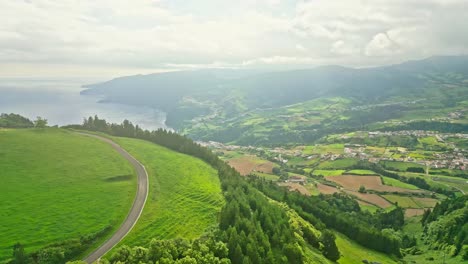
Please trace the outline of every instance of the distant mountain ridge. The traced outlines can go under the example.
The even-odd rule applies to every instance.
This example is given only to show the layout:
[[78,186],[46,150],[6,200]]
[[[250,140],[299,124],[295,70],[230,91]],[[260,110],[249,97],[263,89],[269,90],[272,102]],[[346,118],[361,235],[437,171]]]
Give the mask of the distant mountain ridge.
[[461,100],[466,92],[459,90],[454,94],[450,87],[466,87],[468,83],[468,56],[440,56],[414,61],[410,61],[399,64],[372,68],[350,68],[339,66],[323,66],[311,69],[273,72],[266,72],[250,70],[224,69],[213,69],[172,72],[122,77],[101,83],[88,85],[82,94],[102,95],[105,101],[136,105],[143,105],[160,109],[168,113],[167,124],[182,130],[192,127],[197,119],[205,117],[204,120],[227,119],[242,115],[256,109],[265,109],[276,108],[323,98],[343,98],[349,101],[349,105],[359,106],[392,101],[440,97],[440,101],[444,102],[461,93]]

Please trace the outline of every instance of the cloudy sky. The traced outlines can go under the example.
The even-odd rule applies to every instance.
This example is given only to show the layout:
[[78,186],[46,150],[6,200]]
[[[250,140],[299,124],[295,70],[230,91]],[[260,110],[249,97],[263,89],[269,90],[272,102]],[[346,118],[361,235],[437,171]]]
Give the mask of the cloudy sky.
[[308,1],[278,0],[152,0],[111,0],[107,1],[43,0],[1,0],[0,8],[0,77],[19,76],[82,76],[119,75],[179,69],[219,67],[270,68],[310,68],[318,65],[333,64],[360,67],[393,63],[435,55],[468,54],[468,0],[312,0]]

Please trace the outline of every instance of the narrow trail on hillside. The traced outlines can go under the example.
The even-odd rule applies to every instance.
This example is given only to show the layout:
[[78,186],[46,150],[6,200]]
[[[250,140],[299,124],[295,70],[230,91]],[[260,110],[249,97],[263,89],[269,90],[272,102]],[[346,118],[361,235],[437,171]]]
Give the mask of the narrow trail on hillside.
[[75,132],[78,134],[91,137],[96,138],[109,144],[120,154],[127,160],[128,160],[135,169],[137,176],[137,192],[132,206],[126,218],[117,231],[103,244],[84,259],[85,262],[92,263],[98,260],[122,240],[133,228],[140,216],[142,212],[147,199],[148,191],[148,175],[144,166],[137,160],[115,142],[107,138],[97,135],[80,132]]

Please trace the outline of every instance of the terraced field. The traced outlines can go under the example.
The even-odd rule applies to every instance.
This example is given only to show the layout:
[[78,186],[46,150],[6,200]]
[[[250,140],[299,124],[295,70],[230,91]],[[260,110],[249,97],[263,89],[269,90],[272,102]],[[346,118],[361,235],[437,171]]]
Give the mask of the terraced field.
[[187,155],[181,154],[152,143],[143,140],[124,138],[115,138],[116,141],[145,166],[149,174],[150,189],[145,208],[137,224],[121,244],[134,245],[143,245],[153,239],[169,239],[179,237],[190,239],[198,238],[207,228],[216,224],[219,211],[224,203],[217,174],[215,170],[207,164],[199,159]]
[[134,198],[136,187],[136,177],[130,164],[108,144],[93,138],[79,135],[60,129],[0,130],[0,177],[2,182],[0,188],[0,262],[11,256],[13,244],[19,242],[23,244],[27,254],[53,243],[71,239],[78,239],[83,235],[87,235],[107,229],[106,235],[97,240],[89,249],[96,247],[115,231],[125,218]]

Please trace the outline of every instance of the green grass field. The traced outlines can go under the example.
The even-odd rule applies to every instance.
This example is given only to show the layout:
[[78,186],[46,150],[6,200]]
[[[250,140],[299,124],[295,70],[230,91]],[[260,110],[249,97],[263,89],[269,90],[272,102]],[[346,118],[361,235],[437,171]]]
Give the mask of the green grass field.
[[317,169],[312,172],[313,175],[332,176],[337,176],[341,175],[346,171],[344,170],[323,170]]
[[392,170],[401,171],[405,171],[410,167],[414,167],[421,168],[425,169],[425,166],[421,165],[421,164],[409,162],[393,161],[380,161],[380,165],[381,164],[388,169]]
[[378,175],[377,173],[371,170],[362,170],[356,169],[354,170],[346,171],[345,175],[347,173],[359,175]]
[[[93,138],[79,135],[60,129],[53,129],[33,130],[0,130],[0,174],[2,182],[0,189],[0,261],[10,257],[12,253],[12,245],[18,242],[23,243],[28,254],[49,244],[97,232],[111,225],[113,229],[106,236],[110,236],[124,219],[133,201],[136,189],[136,177],[130,164],[106,143]],[[93,245],[97,247],[106,237],[103,237]]]
[[393,203],[398,203],[399,206],[405,208],[421,208],[421,206],[417,203],[410,197],[395,195],[382,195],[384,198]]
[[343,234],[336,232],[333,233],[336,235],[336,245],[338,246],[341,256],[341,257],[337,262],[341,264],[353,264],[362,263],[362,260],[367,260],[370,262],[376,262],[388,264],[397,263],[392,259],[388,256],[384,254],[364,247],[351,240]]
[[338,159],[333,161],[329,160],[323,162],[317,167],[320,169],[345,169],[357,164],[358,160],[357,159],[349,158],[345,158],[341,159]]
[[388,177],[382,176],[383,182],[386,185],[403,188],[413,190],[418,190],[419,188],[415,186],[414,185],[399,181],[399,180]]
[[265,173],[259,172],[253,172],[253,175],[255,175],[263,178],[269,180],[273,181],[277,181],[279,178],[279,176],[277,175]]
[[182,154],[143,140],[124,138],[113,138],[145,166],[149,175],[150,190],[143,213],[134,228],[123,241],[124,244],[133,245],[144,245],[152,239],[169,239],[179,237],[190,239],[198,238],[209,226],[216,225],[219,212],[224,202],[217,173],[213,168],[201,160],[187,155]]

